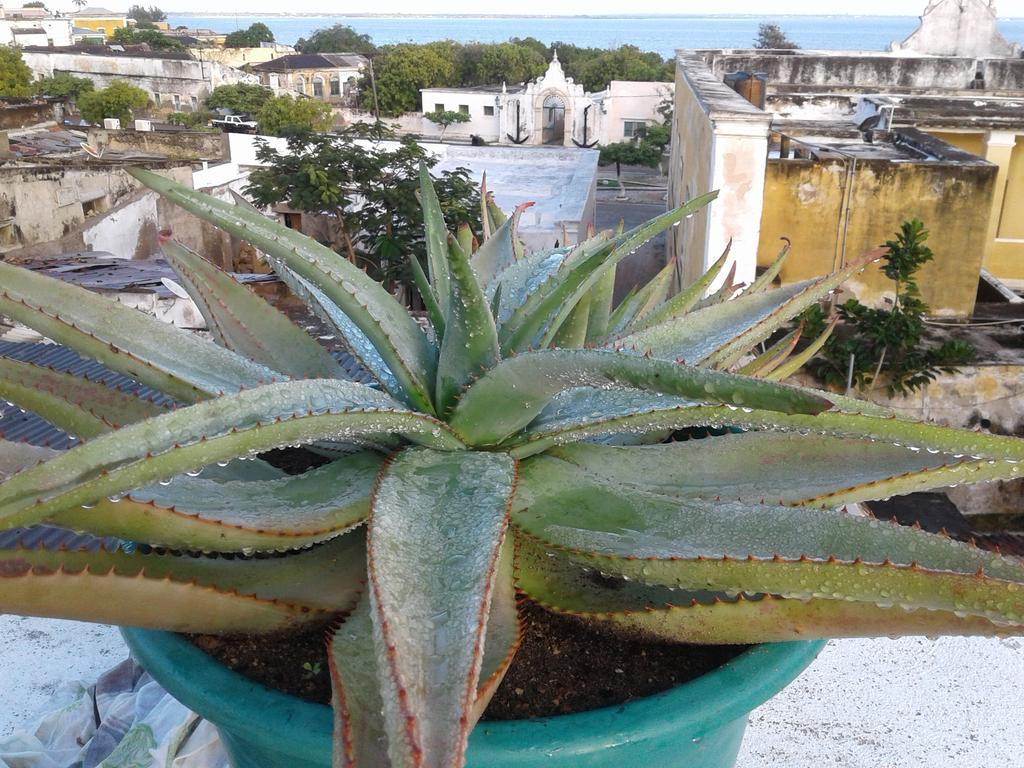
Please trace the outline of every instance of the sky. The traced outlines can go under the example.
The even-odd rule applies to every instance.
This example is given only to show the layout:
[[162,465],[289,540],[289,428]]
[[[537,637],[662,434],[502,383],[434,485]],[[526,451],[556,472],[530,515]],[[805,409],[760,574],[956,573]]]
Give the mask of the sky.
[[[289,12],[328,14],[371,12],[375,14],[463,14],[500,13],[520,15],[638,14],[750,14],[773,17],[794,14],[920,15],[928,0],[848,0],[829,3],[811,2],[807,0],[774,0],[768,4],[763,0],[633,0],[625,4],[620,0],[563,0],[554,4],[549,0],[519,0],[512,4],[489,4],[473,0],[376,0],[372,3],[339,3],[335,0],[291,0],[287,5]],[[215,7],[217,12],[247,14],[280,13],[283,7],[279,0],[233,0],[212,4],[207,0],[90,0],[89,4],[123,11],[135,2],[145,5],[156,4],[165,11],[209,13]],[[997,0],[996,7],[1000,17],[1024,17],[1024,0]],[[49,5],[57,9],[74,10],[69,0],[59,0]]]

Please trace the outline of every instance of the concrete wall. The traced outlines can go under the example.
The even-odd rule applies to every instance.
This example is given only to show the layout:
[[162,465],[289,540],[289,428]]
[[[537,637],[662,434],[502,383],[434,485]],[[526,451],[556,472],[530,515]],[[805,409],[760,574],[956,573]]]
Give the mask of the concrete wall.
[[124,80],[146,91],[158,106],[170,106],[177,110],[190,110],[198,106],[217,85],[243,82],[258,83],[258,77],[213,62],[188,59],[170,59],[140,56],[99,56],[76,52],[25,50],[22,57],[37,78],[63,72],[92,79],[98,89],[105,87],[115,80]]
[[220,132],[198,131],[153,131],[109,130],[94,128],[89,130],[89,143],[95,147],[103,147],[111,151],[151,153],[164,156],[170,159],[214,161],[223,161],[229,158],[227,135]]
[[[931,233],[928,243],[936,257],[919,271],[918,284],[934,315],[966,316],[972,312],[988,234],[988,217],[997,169],[986,163],[894,162],[878,159],[860,159],[849,177],[847,160],[770,159],[765,181],[759,264],[769,265],[779,251],[779,237],[789,237],[794,246],[781,274],[784,284],[827,274],[893,237],[901,222],[916,217],[922,220]],[[893,286],[877,267],[871,267],[846,285],[864,303],[879,303]],[[848,206],[849,220],[843,216]]]
[[900,43],[893,42],[889,49],[895,51],[908,51],[937,56],[966,56],[982,58],[993,56],[1011,56],[1019,54],[1019,45],[1010,45],[998,31],[996,12],[990,0],[931,0],[920,18],[920,25],[913,33]]
[[984,82],[986,89],[998,91],[1019,91],[1024,90],[1024,58],[1008,58],[1004,59],[992,59],[981,62],[984,74]]
[[193,53],[196,57],[209,62],[216,62],[228,67],[241,68],[247,65],[264,63],[295,52],[293,47],[285,45],[276,44],[271,46],[262,47],[232,48],[207,48],[195,49]]

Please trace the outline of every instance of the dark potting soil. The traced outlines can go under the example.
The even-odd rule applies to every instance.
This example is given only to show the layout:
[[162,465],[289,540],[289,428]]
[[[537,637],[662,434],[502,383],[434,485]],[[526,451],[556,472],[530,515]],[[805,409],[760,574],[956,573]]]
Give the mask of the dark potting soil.
[[[521,719],[584,711],[612,705],[660,692],[712,670],[744,651],[747,646],[703,646],[645,642],[597,628],[577,618],[554,615],[530,603],[524,603],[525,633],[520,649],[483,717],[489,720]],[[192,636],[193,643],[228,667],[257,682],[311,701],[328,704],[332,695],[325,649],[326,626],[320,625],[295,632],[249,636]]]

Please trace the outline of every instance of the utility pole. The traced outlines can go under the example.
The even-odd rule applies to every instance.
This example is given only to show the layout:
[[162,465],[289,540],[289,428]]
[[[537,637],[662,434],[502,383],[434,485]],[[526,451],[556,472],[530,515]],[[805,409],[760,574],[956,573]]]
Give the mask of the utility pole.
[[369,58],[369,69],[374,106],[375,119],[379,128],[380,118],[380,114],[377,90],[374,70],[372,58]]

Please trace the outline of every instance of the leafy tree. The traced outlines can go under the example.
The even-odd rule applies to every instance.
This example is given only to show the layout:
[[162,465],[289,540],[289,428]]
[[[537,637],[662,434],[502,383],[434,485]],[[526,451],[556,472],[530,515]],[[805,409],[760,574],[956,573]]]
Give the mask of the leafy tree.
[[45,3],[40,0],[32,0],[32,2],[25,3],[22,7],[27,8],[37,8],[46,9]]
[[481,58],[475,73],[476,85],[505,82],[512,83],[522,83],[542,75],[546,70],[548,63],[547,59],[531,47],[511,42],[484,45]]
[[[401,44],[384,47],[374,61],[377,94],[380,112],[390,115],[398,115],[420,109],[420,88],[454,86],[459,85],[456,67],[458,44],[452,41],[436,41],[425,44]],[[361,102],[366,109],[373,111],[373,89],[367,75],[360,87]]]
[[[286,202],[292,209],[331,216],[329,245],[359,266],[367,268],[376,279],[392,281],[405,279],[410,256],[425,260],[422,213],[418,200],[418,171],[421,161],[431,168],[438,160],[407,136],[400,138],[381,124],[357,123],[336,134],[297,134],[289,137],[287,153],[280,153],[264,143],[256,154],[266,165],[251,172],[246,192],[256,204],[265,206]],[[478,233],[480,229],[479,190],[464,168],[439,174],[434,181],[447,220],[466,222]],[[378,139],[391,139],[385,144]]]
[[289,95],[268,98],[258,112],[256,117],[261,133],[278,136],[284,136],[294,133],[329,130],[333,122],[331,107],[322,101],[304,98],[296,99]]
[[372,55],[376,53],[377,49],[369,35],[357,33],[352,27],[340,23],[333,26],[316,30],[312,33],[309,39],[299,38],[295,45],[296,50],[302,53],[341,52],[348,52]]
[[[925,385],[941,372],[951,372],[974,359],[974,349],[969,343],[954,340],[930,347],[923,342],[924,318],[930,308],[922,301],[914,275],[923,264],[933,259],[933,253],[924,243],[929,234],[920,220],[903,223],[895,239],[884,243],[890,249],[884,260],[883,273],[894,282],[895,298],[891,309],[867,307],[855,299],[848,300],[836,310],[845,326],[842,333],[830,338],[823,348],[821,357],[814,358],[807,367],[818,378],[833,386],[845,386],[852,369],[853,384],[859,389],[873,388],[884,379],[890,394],[905,393]],[[806,338],[815,338],[824,328],[824,312],[813,306],[804,316]]]
[[754,42],[754,48],[761,49],[797,49],[801,46],[788,38],[780,26],[774,23],[760,23],[757,36]]
[[440,139],[443,143],[443,137],[448,127],[453,124],[460,123],[465,123],[470,121],[470,116],[460,111],[442,110],[435,110],[424,114],[424,118],[442,127]]
[[155,6],[151,6],[148,8],[135,4],[130,7],[127,13],[128,18],[133,19],[140,23],[147,23],[151,24],[157,22],[167,20],[167,14],[159,8]]
[[154,50],[183,50],[184,47],[181,42],[164,34],[160,30],[149,28],[134,28],[127,27],[116,29],[111,38],[112,42],[123,45],[132,45],[145,44]]
[[113,80],[109,86],[103,89],[82,94],[78,101],[78,106],[83,118],[90,123],[97,124],[108,118],[116,118],[120,120],[123,127],[130,125],[136,111],[144,109],[149,104],[149,97],[145,91],[122,80]]
[[30,69],[24,62],[20,50],[13,46],[0,46],[0,97],[26,97],[32,95],[32,73]]
[[640,165],[650,167],[657,167],[662,155],[660,148],[650,144],[639,141],[630,141],[607,144],[600,148],[599,164],[603,166],[615,163],[617,176],[621,174],[621,164],[632,165]]
[[602,51],[581,63],[575,77],[589,92],[605,89],[612,80],[647,81],[669,80],[675,77],[672,69],[658,53],[641,51],[637,46],[626,45],[614,50]]
[[274,35],[271,29],[265,24],[257,21],[244,30],[237,30],[227,35],[223,47],[232,48],[260,47],[261,43],[274,41]]
[[34,83],[35,93],[51,97],[65,98],[73,102],[77,102],[81,95],[94,90],[94,82],[88,78],[74,76],[67,73],[58,73],[51,77],[44,77]]
[[217,130],[208,126],[209,117],[209,113],[201,111],[193,112],[173,112],[167,118],[169,123],[182,126],[192,130]]
[[245,83],[216,86],[206,99],[207,108],[214,109],[224,108],[236,113],[255,115],[273,95],[272,89],[260,85]]

